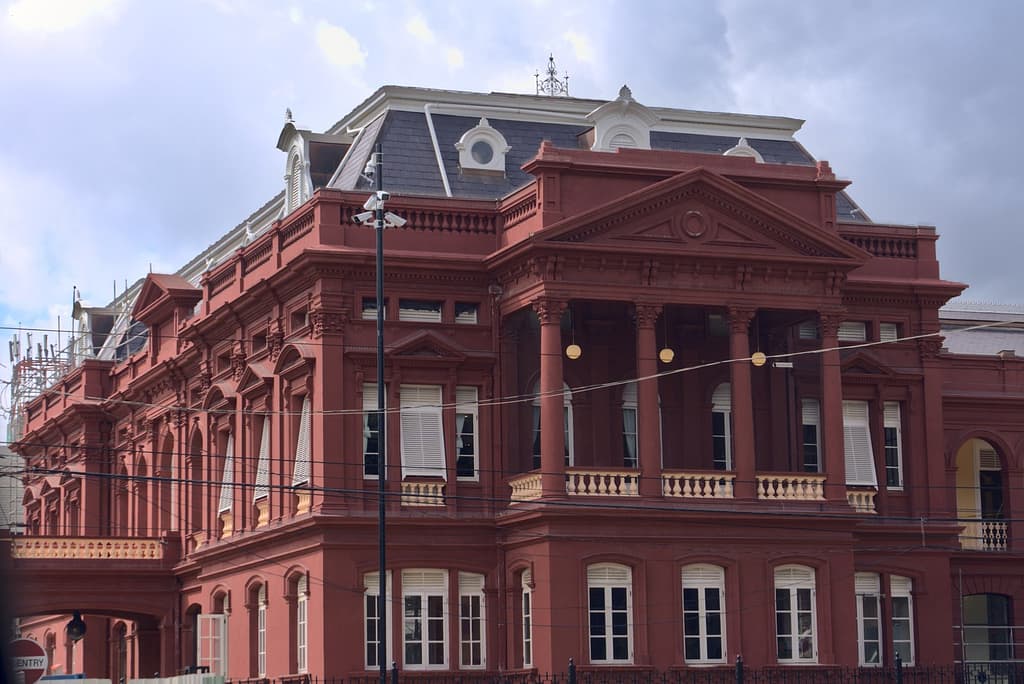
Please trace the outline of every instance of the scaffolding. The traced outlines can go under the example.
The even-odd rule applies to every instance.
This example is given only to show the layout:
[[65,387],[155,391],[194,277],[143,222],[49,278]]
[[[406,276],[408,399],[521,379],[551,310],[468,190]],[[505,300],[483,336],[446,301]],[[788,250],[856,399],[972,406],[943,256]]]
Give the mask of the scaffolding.
[[24,426],[24,406],[44,392],[75,367],[74,337],[64,349],[59,349],[58,344],[50,344],[47,333],[42,335],[42,342],[37,342],[33,348],[33,334],[18,332],[9,342],[10,360],[12,364],[12,372],[10,384],[10,404],[6,440],[11,443],[21,437]]

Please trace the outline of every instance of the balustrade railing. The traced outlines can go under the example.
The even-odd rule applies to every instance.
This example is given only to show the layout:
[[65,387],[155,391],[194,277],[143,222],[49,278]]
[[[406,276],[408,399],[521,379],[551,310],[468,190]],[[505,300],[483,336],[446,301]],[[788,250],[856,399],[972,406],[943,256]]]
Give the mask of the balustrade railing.
[[734,489],[735,473],[716,471],[712,472],[662,472],[662,492],[665,497],[696,498],[734,498]]
[[873,489],[848,489],[846,494],[849,505],[858,513],[877,513],[875,503],[875,499],[877,491]]
[[991,551],[1004,551],[1008,550],[1009,531],[1007,522],[1000,520],[977,520],[964,523],[964,528],[960,536],[962,548],[970,550]]
[[774,474],[760,474],[756,476],[758,499],[767,500],[798,501],[825,501],[824,490],[825,476],[816,474],[792,473],[776,473]]
[[441,481],[402,481],[401,486],[401,504],[405,506],[440,507],[445,505],[445,483]]
[[11,545],[11,557],[19,559],[48,559],[53,558],[74,559],[162,560],[164,552],[162,539],[130,538],[70,537],[13,537]]
[[631,470],[594,470],[573,468],[566,472],[566,491],[569,495],[598,496],[638,496],[638,472]]
[[526,501],[536,499],[542,497],[542,479],[540,473],[528,473],[514,477],[509,480],[509,484],[512,490],[511,497],[511,501]]

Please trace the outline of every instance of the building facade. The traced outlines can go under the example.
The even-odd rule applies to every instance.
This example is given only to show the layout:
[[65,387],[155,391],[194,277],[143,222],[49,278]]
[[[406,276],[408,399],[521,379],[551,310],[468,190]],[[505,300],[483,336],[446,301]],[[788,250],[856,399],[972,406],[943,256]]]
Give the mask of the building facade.
[[[940,278],[933,227],[876,224],[850,199],[844,182],[794,140],[800,120],[645,107],[625,87],[613,101],[383,87],[324,134],[286,122],[277,144],[286,156],[285,190],[175,274],[150,274],[105,308],[76,305],[75,368],[24,407],[16,451],[25,458],[24,535],[10,540],[22,631],[50,644],[64,671],[124,678],[205,667],[234,679],[363,673],[378,669],[378,591],[386,586],[388,659],[406,672],[564,671],[571,657],[579,667],[660,670],[727,665],[739,654],[752,666],[878,666],[1019,658],[1014,627],[1024,615],[1020,508],[1024,366],[1011,349],[972,348],[991,314],[972,310],[947,320],[940,309],[965,286]],[[384,235],[384,299],[375,298],[374,230],[359,223],[378,174],[383,174],[387,210],[400,218]],[[378,476],[385,473],[388,572],[378,575]],[[386,414],[377,414],[377,307],[383,307]],[[76,645],[62,626],[77,609],[89,628]],[[942,326],[958,341],[943,347]]]

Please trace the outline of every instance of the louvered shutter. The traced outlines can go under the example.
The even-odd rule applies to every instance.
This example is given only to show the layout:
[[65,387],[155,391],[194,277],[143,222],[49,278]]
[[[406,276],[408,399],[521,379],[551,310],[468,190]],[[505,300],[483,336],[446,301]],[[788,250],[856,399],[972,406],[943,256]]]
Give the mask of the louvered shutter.
[[311,455],[310,451],[311,433],[311,401],[308,395],[303,400],[295,451],[295,458],[292,485],[307,484],[310,478],[311,468]]
[[264,418],[255,479],[254,495],[253,500],[255,502],[269,496],[269,490],[270,450],[270,427],[271,423],[269,415]]
[[403,570],[401,578],[403,593],[418,593],[447,594],[447,572],[444,570],[422,569]]
[[866,573],[860,572],[855,574],[855,593],[858,595],[877,595],[881,593],[880,576],[875,573]]
[[522,571],[522,576],[521,583],[523,588],[529,589],[532,582],[532,572],[529,568]]
[[478,391],[477,387],[459,386],[456,389],[456,413],[476,413],[478,404]]
[[803,566],[781,566],[775,570],[774,575],[776,588],[813,587],[814,583],[814,569]]
[[400,300],[399,305],[399,321],[424,322],[440,322],[442,319],[441,303],[437,302]]
[[844,447],[846,467],[846,485],[877,487],[869,424],[869,414],[867,401],[843,401],[843,412]]
[[798,331],[798,338],[802,340],[813,340],[818,339],[818,327],[816,321],[804,321],[799,324]]
[[865,342],[867,338],[866,335],[866,326],[865,322],[845,321],[840,324],[838,332],[838,340],[849,342]]
[[616,564],[596,564],[588,567],[588,583],[592,586],[625,586],[631,584],[631,572],[630,567]]
[[699,565],[691,565],[685,566],[682,570],[682,582],[685,587],[718,586],[720,587],[724,586],[724,569],[718,566],[701,564]]
[[459,590],[460,594],[476,594],[483,593],[484,587],[484,574],[459,572],[458,578],[459,582]]
[[912,590],[912,582],[911,578],[895,575],[890,576],[891,595],[895,597],[900,596],[911,596]]
[[881,342],[895,342],[898,338],[898,325],[893,323],[881,323],[879,326],[879,338]]
[[289,179],[289,210],[293,211],[302,203],[302,185],[301,181],[302,163],[299,155],[293,157]]
[[730,383],[722,383],[716,387],[712,397],[713,411],[724,412],[731,412],[731,387]]
[[422,476],[445,477],[446,473],[441,404],[441,386],[425,386],[403,385],[400,390],[400,410],[403,477]]
[[816,427],[820,425],[820,409],[818,399],[803,399],[801,403],[802,413],[802,425],[812,425]]
[[981,449],[979,452],[979,470],[996,471],[1001,470],[1000,460],[995,450],[991,449]]
[[218,513],[222,513],[231,510],[233,495],[233,445],[233,435],[229,433],[226,444],[222,480],[218,509]]

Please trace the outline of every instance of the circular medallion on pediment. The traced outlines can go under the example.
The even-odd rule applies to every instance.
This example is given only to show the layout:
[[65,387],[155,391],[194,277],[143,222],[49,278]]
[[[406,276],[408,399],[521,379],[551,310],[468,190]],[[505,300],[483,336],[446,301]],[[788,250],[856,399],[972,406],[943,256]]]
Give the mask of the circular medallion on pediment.
[[685,213],[682,218],[682,227],[686,235],[695,238],[703,236],[707,231],[707,219],[700,211],[692,210]]

